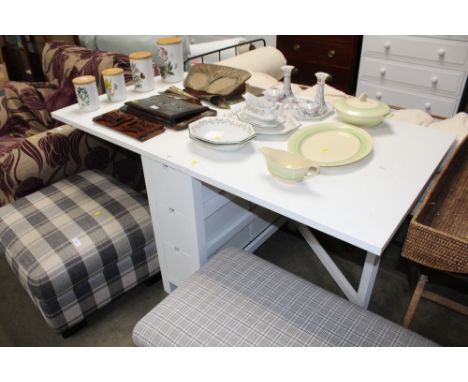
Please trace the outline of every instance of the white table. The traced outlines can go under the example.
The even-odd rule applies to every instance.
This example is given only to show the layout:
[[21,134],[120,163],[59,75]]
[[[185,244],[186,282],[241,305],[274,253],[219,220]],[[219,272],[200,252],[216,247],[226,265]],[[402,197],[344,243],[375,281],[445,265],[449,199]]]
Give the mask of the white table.
[[[269,175],[263,158],[256,148],[265,145],[286,150],[288,135],[267,139],[259,137],[238,152],[220,152],[201,146],[189,139],[187,131],[168,131],[143,143],[92,122],[93,117],[119,107],[121,103],[107,103],[103,95],[102,107],[95,112],[82,113],[76,104],[52,113],[54,118],[105,140],[126,148],[141,155],[164,286],[169,293],[207,260],[207,247],[202,207],[203,203],[203,183],[214,186],[296,221],[301,232],[349,300],[366,308],[373,289],[381,254],[408,213],[453,143],[455,136],[429,128],[408,124],[395,120],[389,120],[378,126],[367,130],[374,139],[374,150],[369,156],[359,162],[346,166],[321,169],[321,174],[294,185],[279,182]],[[363,249],[367,254],[358,290],[354,289],[315,238],[307,227],[311,227]],[[167,87],[156,78],[156,91],[142,94],[129,91],[129,98],[145,98]]]

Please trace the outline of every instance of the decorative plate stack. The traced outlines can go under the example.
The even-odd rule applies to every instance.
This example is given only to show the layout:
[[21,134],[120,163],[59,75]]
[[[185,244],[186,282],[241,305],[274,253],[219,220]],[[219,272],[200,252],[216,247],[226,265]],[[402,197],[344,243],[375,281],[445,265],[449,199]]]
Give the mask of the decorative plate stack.
[[257,135],[251,125],[234,119],[214,117],[215,118],[204,118],[189,125],[189,137],[200,144],[213,149],[221,151],[234,151],[240,149]]
[[246,101],[245,106],[237,113],[237,117],[242,121],[251,124],[257,134],[262,135],[278,135],[285,134],[295,129],[300,125],[295,118],[288,113],[284,113],[282,104],[269,102],[261,98],[246,93],[244,97]]

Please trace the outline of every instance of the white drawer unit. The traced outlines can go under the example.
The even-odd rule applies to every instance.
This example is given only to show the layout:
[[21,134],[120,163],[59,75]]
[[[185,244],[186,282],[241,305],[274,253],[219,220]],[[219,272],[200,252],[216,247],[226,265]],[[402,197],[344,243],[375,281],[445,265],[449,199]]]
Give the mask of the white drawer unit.
[[433,115],[443,117],[452,117],[458,109],[467,77],[468,67],[468,41],[457,41],[447,36],[433,36],[429,37],[421,36],[365,36],[363,40],[357,90],[357,94],[366,92],[370,97],[380,99],[391,106],[399,108],[414,108],[423,110]]
[[[158,164],[148,167],[148,162],[143,161],[145,172],[156,172],[161,181],[154,185],[147,185],[157,190],[157,197],[149,202],[154,204],[158,215],[152,217],[157,232],[161,233],[162,240],[156,237],[158,253],[161,267],[165,270],[165,281],[168,285],[168,290],[172,290],[201,266],[199,257],[194,255],[198,252],[203,253],[205,260],[226,246],[235,246],[252,250],[257,247],[280,227],[284,219],[277,214],[228,193],[194,180],[178,170],[162,164]],[[187,193],[193,191],[198,196],[194,199],[187,197]],[[195,221],[197,229],[189,229]]]

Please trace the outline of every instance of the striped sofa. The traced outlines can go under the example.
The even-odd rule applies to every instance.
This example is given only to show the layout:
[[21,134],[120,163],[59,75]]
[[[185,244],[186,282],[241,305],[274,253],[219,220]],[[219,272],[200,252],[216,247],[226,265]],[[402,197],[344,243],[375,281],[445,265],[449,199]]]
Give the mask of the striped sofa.
[[62,333],[68,332],[92,313],[110,302],[139,283],[160,271],[147,200],[135,191],[111,177],[95,171],[88,170],[71,176],[0,208],[0,254],[4,254],[13,271],[51,328],[55,331]]

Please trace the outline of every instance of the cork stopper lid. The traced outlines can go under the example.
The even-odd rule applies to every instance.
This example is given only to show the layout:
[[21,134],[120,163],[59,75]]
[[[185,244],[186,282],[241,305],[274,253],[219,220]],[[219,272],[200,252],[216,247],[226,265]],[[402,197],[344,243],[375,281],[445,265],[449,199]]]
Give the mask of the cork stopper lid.
[[78,85],[83,85],[90,84],[94,82],[96,82],[96,78],[94,76],[90,75],[84,75],[86,76],[81,76],[77,77],[72,80],[73,84]]
[[149,51],[140,51],[131,53],[130,52],[129,59],[134,60],[140,60],[150,58],[152,57],[152,53]]
[[177,44],[181,42],[183,40],[179,37],[163,37],[165,38],[160,38],[156,40],[156,42],[158,45],[162,45]]
[[105,76],[115,76],[123,74],[123,69],[121,68],[107,68],[102,71],[102,75]]

